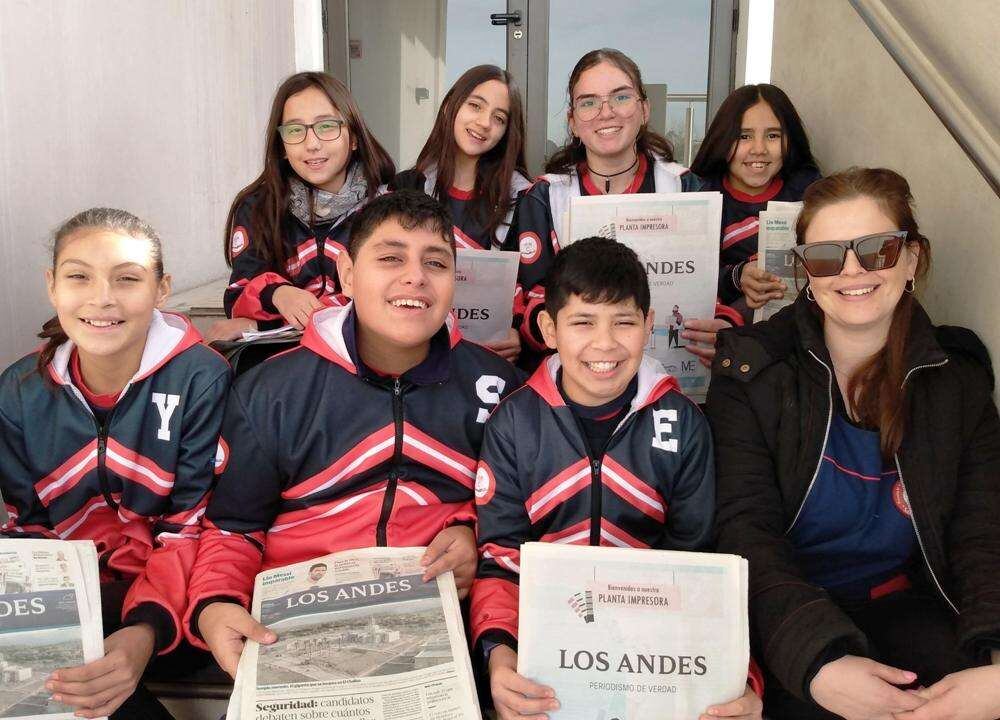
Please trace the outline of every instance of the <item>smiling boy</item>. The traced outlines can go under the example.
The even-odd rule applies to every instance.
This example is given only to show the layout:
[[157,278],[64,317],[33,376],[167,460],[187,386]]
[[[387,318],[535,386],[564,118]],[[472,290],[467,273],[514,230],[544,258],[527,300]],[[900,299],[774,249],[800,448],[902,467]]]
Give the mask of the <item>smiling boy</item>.
[[436,200],[416,191],[400,191],[377,198],[360,211],[353,225],[350,248],[338,258],[339,279],[351,303],[314,312],[298,348],[273,358],[236,381],[222,429],[219,482],[206,512],[206,529],[192,575],[185,626],[195,643],[205,642],[225,670],[233,675],[245,637],[272,643],[274,636],[246,613],[256,572],[338,551],[367,546],[427,546],[425,580],[452,569],[461,595],[469,590],[476,567],[473,485],[485,420],[500,398],[520,384],[519,372],[493,353],[462,339],[448,317],[454,292],[455,256],[450,216]]
[[[613,240],[590,238],[574,243],[555,257],[538,323],[547,345],[558,352],[545,360],[523,388],[501,403],[488,424],[476,481],[481,563],[472,591],[471,620],[473,640],[488,661],[491,688],[498,715],[504,720],[558,709],[558,700],[550,690],[516,674],[519,544],[530,541],[679,550],[704,550],[711,541],[715,503],[713,447],[708,426],[698,407],[681,393],[678,384],[655,359],[643,355],[654,322],[646,273],[634,252]],[[741,699],[713,708],[713,715],[759,717],[760,702],[750,690]]]

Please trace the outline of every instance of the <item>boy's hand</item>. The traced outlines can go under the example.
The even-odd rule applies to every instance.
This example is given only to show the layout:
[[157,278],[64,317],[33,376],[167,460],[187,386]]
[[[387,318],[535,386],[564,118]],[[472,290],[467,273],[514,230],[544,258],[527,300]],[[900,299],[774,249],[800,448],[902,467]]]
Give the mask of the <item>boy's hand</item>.
[[763,704],[761,700],[748,684],[743,696],[736,700],[720,705],[711,706],[700,716],[699,720],[711,720],[718,717],[735,718],[739,720],[761,720]]
[[683,346],[687,351],[697,356],[703,365],[707,367],[711,367],[711,362],[715,355],[715,344],[718,331],[732,326],[729,322],[721,319],[715,318],[711,319],[691,319],[684,322],[685,329],[681,334],[681,338],[701,344],[697,345],[689,344]]
[[973,668],[951,674],[927,688],[915,692],[928,702],[914,711],[899,713],[894,716],[897,720],[991,720],[1000,716],[1000,669],[996,665]]
[[76,667],[60,669],[53,672],[46,684],[46,688],[53,693],[53,700],[76,708],[77,717],[92,718],[108,716],[132,695],[154,650],[155,632],[147,623],[122,628],[104,639],[105,657]]
[[756,264],[749,262],[744,265],[741,275],[740,283],[749,308],[756,309],[763,306],[768,300],[775,299],[781,300],[787,287],[778,276],[759,268]]
[[439,574],[452,570],[459,599],[463,599],[468,593],[475,575],[478,559],[475,534],[471,527],[463,525],[454,525],[439,532],[427,548],[421,559],[421,564],[425,569],[423,581],[428,582]]
[[489,658],[489,675],[491,691],[496,711],[500,720],[549,720],[543,712],[556,710],[560,707],[552,688],[535,683],[516,673],[517,655],[511,648],[500,644],[491,651]]
[[277,640],[276,634],[258,622],[240,605],[228,602],[213,602],[203,608],[197,622],[199,631],[221,668],[234,679],[246,637],[262,644],[271,644]]
[[248,318],[238,317],[230,319],[220,320],[213,323],[204,337],[204,342],[207,344],[218,341],[228,341],[240,339],[244,331],[257,331],[257,321]]
[[303,329],[308,324],[311,313],[326,306],[309,291],[290,285],[283,285],[272,293],[272,302],[288,324],[299,330]]
[[915,673],[888,666],[863,657],[848,655],[824,665],[810,683],[810,690],[813,700],[827,710],[848,720],[868,720],[873,718],[888,720],[895,714],[915,709],[928,702],[915,693],[902,690],[895,686],[911,684],[916,678]]
[[521,343],[520,336],[517,330],[509,328],[507,335],[504,339],[488,343],[484,343],[484,346],[495,352],[505,359],[512,363],[516,361],[521,350]]

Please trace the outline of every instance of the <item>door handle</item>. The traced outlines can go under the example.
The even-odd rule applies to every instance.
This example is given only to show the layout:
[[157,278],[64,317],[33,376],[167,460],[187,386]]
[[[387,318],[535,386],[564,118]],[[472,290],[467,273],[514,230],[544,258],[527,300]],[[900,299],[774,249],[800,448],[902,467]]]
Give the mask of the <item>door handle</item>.
[[505,13],[492,13],[490,16],[491,24],[495,26],[504,26],[510,24],[517,26],[521,25],[521,14],[518,10],[513,12]]

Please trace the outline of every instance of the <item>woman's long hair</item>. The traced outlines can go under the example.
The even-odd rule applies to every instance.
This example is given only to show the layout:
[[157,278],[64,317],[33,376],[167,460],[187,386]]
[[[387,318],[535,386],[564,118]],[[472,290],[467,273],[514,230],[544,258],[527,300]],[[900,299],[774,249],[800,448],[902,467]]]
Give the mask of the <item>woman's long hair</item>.
[[[86,230],[103,230],[135,238],[143,238],[149,241],[152,266],[157,281],[161,280],[164,274],[161,241],[157,233],[150,225],[129,212],[118,209],[98,207],[82,211],[68,219],[54,231],[52,245],[52,270],[54,274],[58,265],[58,258],[67,241],[76,233]],[[54,316],[43,324],[42,329],[38,336],[46,341],[38,355],[36,369],[44,377],[48,377],[47,367],[51,362],[58,347],[66,342],[68,338],[59,321],[58,316]]]
[[746,85],[736,89],[724,100],[712,121],[691,167],[692,172],[706,178],[725,177],[729,170],[729,163],[740,135],[744,112],[759,102],[767,103],[779,121],[783,135],[781,176],[786,177],[803,167],[819,168],[812,154],[807,134],[800,117],[791,101],[783,90],[771,84]]
[[[567,115],[572,115],[574,91],[581,75],[587,70],[605,61],[616,67],[626,74],[643,102],[647,101],[647,95],[638,66],[632,59],[617,49],[603,48],[590,51],[580,58],[570,74],[567,89],[569,110]],[[569,142],[555,152],[546,162],[545,169],[546,173],[565,174],[571,172],[582,162],[586,160],[586,148],[577,136],[572,136]],[[673,149],[669,141],[643,123],[636,139],[636,151],[669,162],[674,160]]]
[[281,124],[285,103],[289,97],[311,87],[317,88],[325,94],[346,122],[352,139],[357,144],[347,163],[359,162],[368,186],[368,199],[374,197],[378,187],[389,180],[395,172],[395,166],[389,155],[368,129],[364,122],[357,104],[346,87],[336,78],[321,72],[301,72],[287,78],[277,89],[272,105],[265,135],[264,169],[258,177],[238,193],[229,210],[223,246],[227,262],[231,267],[232,261],[230,248],[235,216],[240,205],[251,195],[257,194],[251,213],[253,228],[249,238],[256,252],[268,263],[282,272],[287,256],[284,241],[282,223],[290,194],[289,179],[296,174],[285,157],[284,145],[276,129]]
[[[854,416],[866,426],[878,428],[883,459],[891,459],[901,445],[909,407],[907,390],[903,385],[907,369],[907,353],[911,339],[910,326],[916,304],[912,293],[904,291],[894,310],[886,343],[877,353],[855,370],[848,381],[845,402]],[[829,205],[860,197],[872,198],[898,228],[907,232],[907,247],[919,251],[914,280],[922,280],[928,272],[931,260],[929,240],[920,233],[913,209],[913,198],[907,180],[890,169],[854,167],[817,181],[805,191],[803,208],[796,225],[797,244],[803,244],[808,227],[818,212]],[[817,312],[823,313],[816,304]]]
[[426,175],[432,168],[436,168],[435,197],[444,200],[454,181],[456,145],[454,134],[455,119],[460,109],[477,86],[492,80],[499,81],[507,87],[509,98],[509,110],[506,130],[496,146],[477,159],[474,196],[469,206],[470,215],[493,235],[513,205],[511,194],[511,181],[515,172],[527,177],[524,156],[524,120],[522,102],[519,90],[508,72],[494,65],[478,65],[463,73],[444,97],[433,128],[416,161],[415,170]]

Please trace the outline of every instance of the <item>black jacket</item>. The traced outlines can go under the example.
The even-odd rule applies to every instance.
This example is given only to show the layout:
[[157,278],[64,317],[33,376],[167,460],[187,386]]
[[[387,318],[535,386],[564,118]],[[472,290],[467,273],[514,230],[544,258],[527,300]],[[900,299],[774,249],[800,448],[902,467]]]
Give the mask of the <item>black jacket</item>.
[[[868,655],[868,640],[824,590],[809,583],[795,563],[787,533],[793,525],[816,476],[834,407],[833,392],[837,390],[819,320],[803,293],[794,304],[764,323],[720,332],[707,405],[716,445],[719,551],[739,554],[749,559],[751,634],[757,653],[786,689],[803,697],[809,669],[834,642],[851,654]],[[1000,421],[992,398],[993,378],[986,349],[971,330],[934,325],[918,305],[911,324],[912,340],[905,383],[910,399],[908,422],[896,463],[909,499],[927,582],[957,615],[956,628],[963,649],[976,653],[1000,634]]]

